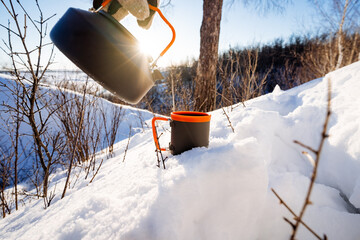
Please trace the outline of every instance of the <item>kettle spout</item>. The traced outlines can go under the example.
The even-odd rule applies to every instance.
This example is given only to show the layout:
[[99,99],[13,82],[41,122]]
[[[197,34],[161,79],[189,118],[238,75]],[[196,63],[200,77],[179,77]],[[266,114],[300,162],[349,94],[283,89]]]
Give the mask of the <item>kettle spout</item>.
[[159,80],[163,80],[164,78],[164,77],[161,72],[157,69],[154,69],[152,72],[152,78],[154,82]]

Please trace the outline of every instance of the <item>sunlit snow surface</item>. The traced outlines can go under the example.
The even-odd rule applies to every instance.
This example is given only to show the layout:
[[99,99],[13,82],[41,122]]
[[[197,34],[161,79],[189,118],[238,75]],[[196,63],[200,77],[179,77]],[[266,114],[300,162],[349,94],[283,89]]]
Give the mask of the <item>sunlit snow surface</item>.
[[[143,112],[143,118],[148,122],[145,131],[138,131],[131,138],[125,161],[123,161],[127,138],[116,144],[116,156],[106,161],[92,184],[80,177],[74,188],[69,189],[65,198],[60,200],[61,193],[65,180],[65,171],[57,173],[52,184],[52,190],[56,184],[57,194],[50,207],[44,211],[42,200],[33,201],[0,221],[0,239],[9,239],[164,239],[180,240],[189,239],[288,239],[291,233],[290,225],[283,218],[293,219],[291,214],[281,205],[270,189],[274,188],[293,210],[298,214],[304,201],[312,170],[311,164],[301,152],[306,149],[292,142],[297,140],[316,149],[319,144],[326,111],[328,80],[332,82],[332,112],[329,128],[330,138],[326,141],[321,157],[318,175],[311,199],[313,203],[306,211],[304,221],[320,235],[326,234],[329,239],[360,239],[360,214],[355,214],[350,206],[338,193],[343,193],[356,208],[360,208],[360,61],[331,73],[324,77],[287,91],[275,88],[274,92],[252,100],[224,109],[228,115],[235,132],[229,126],[229,122],[221,109],[212,113],[209,148],[197,148],[176,156],[167,153],[166,170],[156,167],[155,147],[150,129],[152,114]],[[298,239],[315,239],[303,226],[299,231]],[[166,130],[160,140],[163,147],[170,141],[170,132]],[[129,117],[128,126],[135,119]],[[163,127],[169,130],[168,124],[164,122]],[[124,127],[124,137],[129,133]]]

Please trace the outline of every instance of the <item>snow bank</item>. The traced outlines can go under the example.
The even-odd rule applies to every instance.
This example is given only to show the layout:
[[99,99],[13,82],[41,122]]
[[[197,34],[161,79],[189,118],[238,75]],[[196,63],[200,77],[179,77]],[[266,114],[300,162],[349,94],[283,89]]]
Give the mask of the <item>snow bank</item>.
[[[293,218],[270,191],[272,187],[298,213],[302,205],[310,179],[312,167],[306,157],[301,154],[302,148],[292,142],[298,140],[314,148],[318,146],[325,116],[328,79],[332,81],[332,113],[329,130],[330,136],[323,150],[318,176],[311,199],[313,203],[306,211],[304,221],[320,235],[326,234],[329,239],[358,239],[360,235],[360,214],[355,214],[360,205],[360,117],[358,93],[360,89],[360,62],[358,62],[291,90],[283,91],[277,87],[273,93],[245,102],[246,108],[240,104],[225,109],[234,128],[233,133],[222,109],[212,112],[210,140],[209,148],[197,148],[176,156],[167,153],[166,170],[157,168],[151,129],[136,133],[131,139],[129,149],[123,162],[126,139],[116,144],[116,156],[106,161],[92,184],[80,181],[67,195],[63,200],[59,200],[59,192],[49,209],[43,210],[41,201],[34,201],[0,221],[0,239],[211,239],[289,239],[291,227],[284,221],[283,217]],[[64,183],[64,172],[58,172],[57,177],[58,181],[52,186],[61,189]],[[304,228],[300,228],[298,239],[314,239]],[[160,143],[166,146],[170,138],[170,131],[165,131]],[[166,123],[163,128],[169,129]]]

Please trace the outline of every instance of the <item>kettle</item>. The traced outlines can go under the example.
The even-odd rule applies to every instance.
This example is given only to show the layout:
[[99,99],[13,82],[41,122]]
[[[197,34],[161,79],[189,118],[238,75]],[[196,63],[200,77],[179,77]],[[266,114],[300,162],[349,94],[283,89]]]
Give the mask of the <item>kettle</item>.
[[106,89],[125,101],[131,104],[137,104],[150,89],[154,84],[155,80],[153,76],[159,74],[158,70],[153,71],[156,62],[167,50],[171,46],[175,39],[175,31],[171,25],[163,16],[158,8],[149,5],[151,9],[157,11],[164,20],[170,27],[173,32],[173,38],[170,43],[153,63],[150,64],[147,56],[139,51],[137,39],[121,24],[109,14],[102,10],[93,12],[73,8],[69,8],[67,11],[54,26],[50,33],[50,38],[58,49],[68,58],[83,71]]

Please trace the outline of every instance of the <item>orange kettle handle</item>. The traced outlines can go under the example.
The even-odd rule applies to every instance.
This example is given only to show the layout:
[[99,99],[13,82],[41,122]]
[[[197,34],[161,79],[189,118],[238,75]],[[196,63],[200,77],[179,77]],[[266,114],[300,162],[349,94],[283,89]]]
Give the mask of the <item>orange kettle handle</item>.
[[[158,58],[156,59],[152,65],[155,65],[157,60],[158,59],[164,55],[172,45],[174,42],[176,37],[176,33],[174,28],[170,23],[165,17],[162,13],[158,7],[152,6],[150,3],[149,5],[149,9],[156,11],[163,20],[170,28],[171,30],[173,35],[171,40],[170,42],[160,54]],[[100,11],[103,8],[111,2],[113,0],[106,0],[101,4],[100,8],[95,11],[96,12]]]
[[170,42],[160,54],[160,56],[159,57],[164,55],[172,45],[174,42],[176,37],[176,33],[174,28],[170,23],[164,16],[160,10],[160,9],[156,7],[149,4],[149,8],[154,11],[156,11],[163,20],[170,28],[172,32],[173,35],[171,40]]

